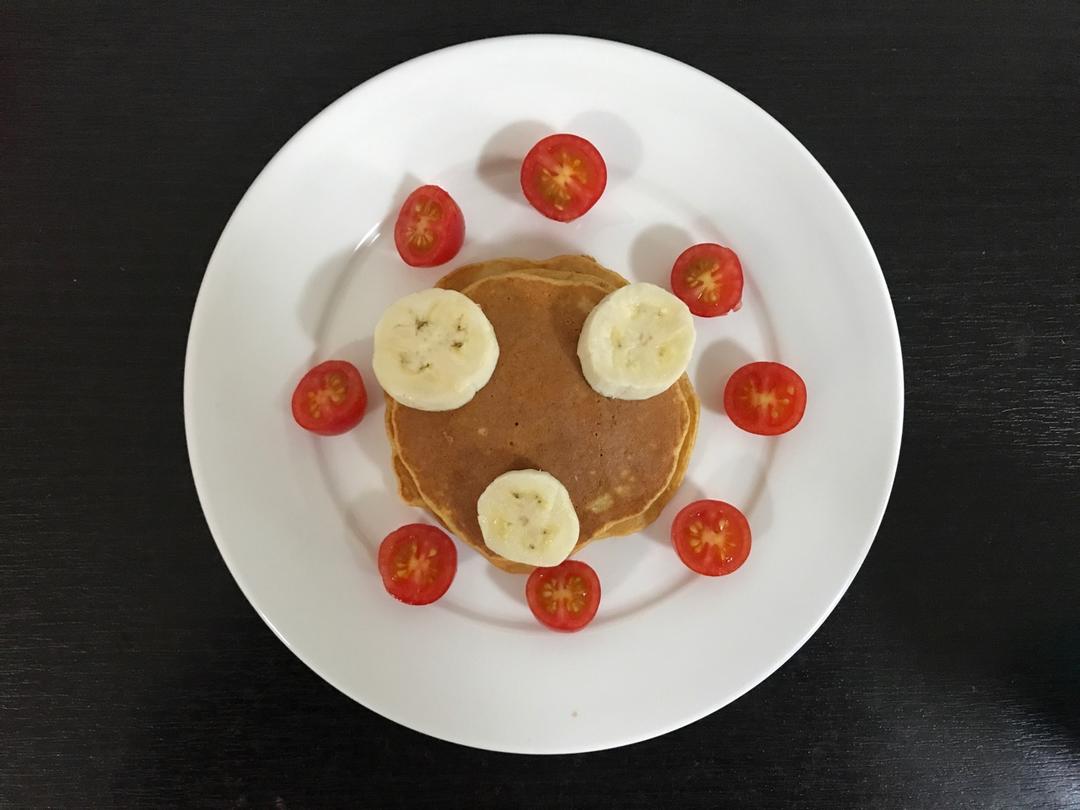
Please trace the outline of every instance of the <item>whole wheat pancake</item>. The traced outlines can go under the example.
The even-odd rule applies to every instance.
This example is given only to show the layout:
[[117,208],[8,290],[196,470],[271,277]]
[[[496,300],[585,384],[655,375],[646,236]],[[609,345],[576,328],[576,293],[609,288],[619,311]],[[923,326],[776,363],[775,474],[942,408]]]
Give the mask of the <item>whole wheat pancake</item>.
[[476,515],[476,500],[492,480],[508,470],[534,468],[550,472],[567,487],[581,523],[577,550],[594,538],[633,533],[654,521],[682,481],[696,434],[699,403],[686,375],[667,391],[651,399],[636,401],[609,399],[594,392],[582,375],[575,347],[585,317],[608,292],[628,282],[585,256],[560,256],[540,263],[522,259],[500,259],[461,267],[440,280],[437,286],[461,291],[479,304],[492,324],[500,344],[500,361],[490,381],[467,405],[453,411],[431,412],[409,409],[387,396],[386,422],[402,497],[409,503],[427,508],[449,529],[503,570],[526,572],[532,567],[508,561],[491,552],[483,542]]

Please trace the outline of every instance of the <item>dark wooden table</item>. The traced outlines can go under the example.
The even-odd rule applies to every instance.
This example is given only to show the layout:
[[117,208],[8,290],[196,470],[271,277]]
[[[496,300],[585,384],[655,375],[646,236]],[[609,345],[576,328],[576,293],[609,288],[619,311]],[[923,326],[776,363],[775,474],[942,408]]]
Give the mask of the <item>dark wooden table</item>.
[[[874,9],[846,3],[623,3],[602,11],[580,4],[470,3],[411,6],[372,3],[188,4],[6,3],[0,6],[0,786],[0,807],[592,806],[1037,807],[1080,807],[1080,4],[1073,2],[894,3]],[[745,93],[788,126],[819,159],[848,197],[877,249],[897,310],[908,378],[905,436],[895,492],[877,541],[849,593],[815,637],[772,678],[729,707],[683,730],[624,750],[546,759],[493,754],[442,743],[393,725],[326,686],[273,637],[235,587],[205,526],[187,467],[181,408],[182,355],[196,291],[215,240],[245,188],[288,136],[334,98],[389,66],[440,46],[490,35],[531,31],[584,33],[641,44],[702,68]]]

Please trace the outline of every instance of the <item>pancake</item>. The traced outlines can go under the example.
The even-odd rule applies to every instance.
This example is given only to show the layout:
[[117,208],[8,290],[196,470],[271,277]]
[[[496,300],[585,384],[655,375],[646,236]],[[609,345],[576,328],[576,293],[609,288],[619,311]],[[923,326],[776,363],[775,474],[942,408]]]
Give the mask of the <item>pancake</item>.
[[500,259],[461,267],[441,279],[436,286],[459,290],[477,302],[491,321],[500,342],[500,360],[490,381],[467,405],[449,412],[427,412],[408,408],[387,397],[386,421],[401,495],[408,503],[427,508],[451,531],[503,570],[526,572],[532,567],[505,560],[487,549],[475,515],[477,498],[494,478],[510,469],[537,468],[551,473],[566,485],[582,525],[576,551],[595,538],[634,533],[655,520],[682,481],[696,434],[699,402],[685,375],[666,392],[645,401],[610,400],[596,393],[584,379],[575,349],[584,318],[607,293],[628,282],[587,257],[563,256],[540,262],[518,259]]

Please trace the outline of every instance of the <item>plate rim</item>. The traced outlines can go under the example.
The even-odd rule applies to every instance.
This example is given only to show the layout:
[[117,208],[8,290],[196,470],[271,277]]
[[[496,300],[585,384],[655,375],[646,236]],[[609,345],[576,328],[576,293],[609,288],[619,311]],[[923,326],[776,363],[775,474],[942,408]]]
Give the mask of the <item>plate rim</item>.
[[[525,754],[566,754],[608,750],[657,738],[689,725],[733,703],[764,682],[800,651],[832,614],[861,569],[881,527],[894,487],[903,435],[905,400],[903,355],[894,304],[878,257],[860,220],[842,191],[809,149],[777,119],[744,94],[709,73],[670,56],[637,45],[606,38],[564,34],[517,34],[488,37],[453,44],[413,57],[381,71],[349,89],[322,108],[282,144],[252,180],[229,215],[208,258],[192,310],[185,349],[182,394],[185,436],[189,467],[202,513],[214,543],[237,587],[258,616],[289,651],[322,680],[364,709],[420,734],[478,750]],[[796,644],[764,667],[759,678],[746,684],[742,690],[706,705],[703,709],[649,731],[616,741],[584,746],[491,746],[464,739],[459,735],[435,733],[396,717],[394,712],[375,709],[351,695],[347,689],[301,653],[284,636],[253,597],[236,560],[230,556],[226,543],[219,539],[220,525],[211,514],[205,480],[199,480],[199,455],[194,437],[193,347],[207,308],[205,291],[210,273],[222,244],[238,213],[280,160],[315,125],[362,88],[390,80],[395,73],[423,61],[436,59],[451,52],[471,50],[486,44],[525,41],[556,46],[569,43],[624,51],[636,59],[658,59],[698,74],[732,97],[752,108],[798,152],[841,205],[876,272],[874,277],[891,316],[889,338],[896,370],[896,420],[890,427],[891,439],[884,495],[874,510],[873,526],[837,593]]]

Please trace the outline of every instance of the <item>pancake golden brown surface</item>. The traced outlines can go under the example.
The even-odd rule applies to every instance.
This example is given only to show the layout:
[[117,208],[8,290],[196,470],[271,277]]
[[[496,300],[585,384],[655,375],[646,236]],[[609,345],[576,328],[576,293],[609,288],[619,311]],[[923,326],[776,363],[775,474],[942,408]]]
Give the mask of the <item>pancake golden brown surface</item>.
[[429,509],[444,525],[502,569],[525,572],[531,568],[499,557],[485,547],[477,520],[476,502],[489,483],[501,474],[514,469],[542,469],[558,478],[569,492],[581,524],[577,550],[594,538],[631,533],[651,524],[682,481],[696,432],[699,403],[685,375],[667,391],[648,400],[632,401],[605,398],[591,389],[582,374],[575,347],[587,313],[609,292],[627,281],[584,256],[562,256],[540,262],[518,259],[501,259],[462,267],[445,276],[437,285],[461,291],[480,306],[496,331],[501,357],[490,380],[467,405],[452,411],[433,412],[410,409],[387,397],[387,426],[402,497],[408,502]]

